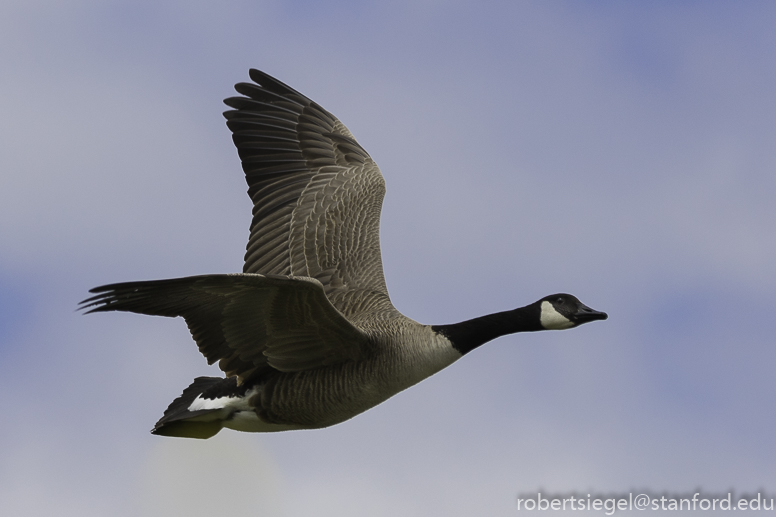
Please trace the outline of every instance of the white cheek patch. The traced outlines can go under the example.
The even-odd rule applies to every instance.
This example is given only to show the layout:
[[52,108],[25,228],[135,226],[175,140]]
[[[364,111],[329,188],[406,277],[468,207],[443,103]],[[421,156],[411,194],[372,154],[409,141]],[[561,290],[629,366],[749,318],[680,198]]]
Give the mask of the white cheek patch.
[[552,330],[557,330],[572,328],[575,324],[562,315],[553,307],[551,303],[547,301],[542,301],[541,308],[540,323],[545,329]]

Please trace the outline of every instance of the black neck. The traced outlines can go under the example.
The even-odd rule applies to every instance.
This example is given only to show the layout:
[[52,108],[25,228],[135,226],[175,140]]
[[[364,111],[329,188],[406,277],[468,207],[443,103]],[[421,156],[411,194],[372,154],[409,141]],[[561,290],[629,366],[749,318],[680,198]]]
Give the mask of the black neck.
[[450,340],[454,348],[462,354],[466,354],[485,343],[501,336],[519,332],[544,330],[540,323],[540,310],[537,304],[530,305],[509,311],[491,314],[454,324],[432,326],[432,330],[443,335]]

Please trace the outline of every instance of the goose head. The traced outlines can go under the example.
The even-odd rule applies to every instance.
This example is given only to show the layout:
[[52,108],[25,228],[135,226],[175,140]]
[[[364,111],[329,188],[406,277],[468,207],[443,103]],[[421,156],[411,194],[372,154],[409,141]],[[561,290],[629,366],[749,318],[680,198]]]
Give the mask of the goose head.
[[529,305],[508,311],[491,314],[454,324],[431,326],[432,330],[447,338],[455,349],[463,355],[487,342],[504,335],[523,332],[570,329],[588,322],[608,319],[608,314],[589,308],[573,295],[562,293],[545,297]]
[[550,330],[560,330],[572,328],[591,321],[600,320],[606,320],[609,316],[604,312],[597,311],[582,303],[579,299],[572,295],[563,293],[547,296],[536,302],[539,310],[539,321],[543,329]]

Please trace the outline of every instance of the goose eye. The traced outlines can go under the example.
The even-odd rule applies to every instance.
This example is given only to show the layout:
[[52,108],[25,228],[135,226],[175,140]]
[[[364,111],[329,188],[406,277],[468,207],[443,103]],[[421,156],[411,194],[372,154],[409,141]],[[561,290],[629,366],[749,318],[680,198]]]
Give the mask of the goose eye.
[[564,302],[564,298],[560,297],[556,299],[556,303],[562,305]]

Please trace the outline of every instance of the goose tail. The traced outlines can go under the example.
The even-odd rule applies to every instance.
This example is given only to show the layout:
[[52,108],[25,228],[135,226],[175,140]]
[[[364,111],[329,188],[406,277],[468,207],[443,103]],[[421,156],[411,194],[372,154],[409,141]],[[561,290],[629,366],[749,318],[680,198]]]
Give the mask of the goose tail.
[[229,402],[235,399],[229,396],[237,389],[235,378],[198,377],[184,390],[182,394],[171,403],[164,413],[163,417],[157,422],[151,432],[156,435],[205,439],[212,437],[223,428],[223,421],[230,417]]

